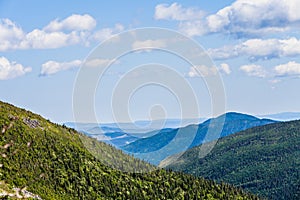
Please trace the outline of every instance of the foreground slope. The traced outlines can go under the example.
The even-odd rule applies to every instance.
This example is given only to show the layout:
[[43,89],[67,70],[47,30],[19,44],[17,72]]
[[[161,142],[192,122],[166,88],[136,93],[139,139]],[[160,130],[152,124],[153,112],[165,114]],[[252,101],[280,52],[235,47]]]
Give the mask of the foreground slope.
[[203,159],[198,158],[200,146],[191,149],[184,153],[179,159],[175,159],[176,156],[170,157],[162,162],[161,166],[171,163],[168,168],[219,181],[224,181],[246,189],[259,195],[263,195],[272,199],[300,199],[300,121],[294,121],[290,122],[286,122],[271,124],[259,127],[252,128],[242,132],[220,139],[212,151]]
[[[32,113],[23,109],[20,109],[8,104],[0,102],[0,131],[1,136],[0,141],[0,180],[2,185],[5,185],[6,190],[15,190],[11,188],[19,188],[20,191],[28,191],[45,199],[165,199],[225,199],[256,199],[258,198],[226,184],[217,184],[213,182],[180,173],[163,170],[157,170],[147,173],[127,173],[108,167],[113,165],[119,169],[128,170],[132,167],[140,166],[140,169],[153,170],[153,166],[131,157],[108,145],[86,137],[73,130],[52,123],[38,115]],[[100,161],[89,152],[81,142],[93,146],[93,151],[99,155]]]
[[[230,112],[215,118],[210,119],[198,125],[190,125],[182,128],[172,129],[163,129],[156,134],[150,137],[139,139],[131,143],[120,148],[129,153],[137,157],[148,161],[153,164],[158,165],[161,161],[167,157],[189,148],[191,148],[206,142],[214,140],[249,128],[263,125],[268,124],[276,122],[268,119],[260,119],[250,115],[232,112]],[[206,135],[207,135],[209,129],[213,127],[217,127],[220,126],[222,131],[218,136],[218,134],[209,136],[209,140],[207,141]],[[179,131],[183,138],[179,138],[179,142],[169,148],[165,150],[160,150],[171,142],[175,137],[179,137],[178,136]],[[179,146],[185,144],[180,141],[182,141],[189,137],[193,137],[191,142],[188,147],[184,146]],[[192,134],[196,132],[193,136]]]

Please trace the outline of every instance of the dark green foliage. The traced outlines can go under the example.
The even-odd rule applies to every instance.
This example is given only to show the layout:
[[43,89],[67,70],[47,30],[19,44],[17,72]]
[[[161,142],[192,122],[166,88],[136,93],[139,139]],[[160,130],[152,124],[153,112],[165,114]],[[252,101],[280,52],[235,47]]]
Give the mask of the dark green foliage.
[[[293,122],[278,123],[252,128],[242,132],[220,139],[212,151],[204,158],[200,159],[198,158],[200,146],[196,147],[185,152],[182,156],[167,167],[171,169],[184,172],[214,180],[227,182],[245,189],[253,193],[275,199],[300,199],[300,121],[291,121]],[[170,156],[169,161],[173,159]]]
[[[25,110],[17,108],[8,104],[0,102],[0,131],[1,136],[0,145],[1,156],[0,162],[3,166],[0,169],[0,181],[4,182],[12,187],[25,188],[31,192],[40,196],[44,199],[160,199],[257,199],[257,197],[242,191],[227,184],[220,184],[180,173],[169,171],[156,169],[148,173],[127,173],[111,168],[110,165],[116,166],[120,169],[128,170],[133,166],[142,166],[141,169],[149,170],[154,168],[150,165],[125,154],[118,150],[108,145],[89,138],[65,127],[53,124],[39,116]],[[86,144],[93,145],[94,149],[92,153],[85,148],[82,141]],[[91,153],[107,154],[100,161]],[[35,127],[31,127],[30,122],[34,122]],[[112,155],[112,159],[107,155]]]

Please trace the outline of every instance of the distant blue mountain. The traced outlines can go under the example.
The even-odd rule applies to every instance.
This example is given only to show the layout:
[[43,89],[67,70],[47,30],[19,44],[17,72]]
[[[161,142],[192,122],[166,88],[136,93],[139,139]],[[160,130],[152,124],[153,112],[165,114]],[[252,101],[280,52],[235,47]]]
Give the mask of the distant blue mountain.
[[283,112],[281,113],[265,115],[260,115],[257,117],[263,118],[274,119],[272,120],[286,121],[299,120],[300,118],[300,112]]
[[175,128],[186,126],[190,124],[198,124],[204,121],[204,118],[197,119],[167,119],[148,121],[144,120],[136,121],[132,123],[104,123],[100,124],[94,123],[80,123],[68,122],[64,124],[68,127],[73,128],[100,141],[108,143],[118,148],[122,146],[126,145],[137,140],[138,139],[152,136],[158,133],[157,129],[158,130],[164,129],[168,130],[172,130]]
[[193,124],[197,124],[201,123],[205,120],[207,119],[203,118],[198,118],[196,119],[161,119],[149,121],[147,120],[141,120],[135,121],[131,123],[122,122],[118,123],[85,123],[67,122],[63,124],[67,126],[68,127],[73,128],[79,130],[86,130],[84,131],[94,128],[98,128],[100,127],[103,131],[104,132],[113,132],[117,131],[122,132],[127,132],[144,133],[148,131],[160,129],[165,128],[177,128],[182,127]]
[[[231,112],[205,121],[202,119],[188,119],[182,120],[178,119],[174,119],[147,121],[137,121],[133,123],[108,123],[104,124],[90,123],[65,123],[66,126],[74,128],[83,133],[100,141],[103,141],[139,158],[146,160],[153,164],[159,164],[160,161],[169,156],[186,150],[197,145],[223,137],[252,127],[276,122],[268,119],[260,119],[250,115]],[[186,124],[188,126],[181,127]],[[210,134],[207,133],[209,129]],[[219,135],[215,133],[220,133]]]
[[[157,164],[164,159],[169,156],[186,150],[193,147],[201,144],[207,142],[250,128],[257,126],[266,125],[277,121],[266,119],[260,119],[256,117],[249,115],[231,112],[215,118],[210,119],[198,125],[190,125],[182,128],[170,129],[163,129],[157,132],[157,134],[151,136],[146,138],[141,138],[127,145],[119,147],[124,151],[137,157],[145,160],[153,164]],[[219,130],[219,134],[217,134]]]

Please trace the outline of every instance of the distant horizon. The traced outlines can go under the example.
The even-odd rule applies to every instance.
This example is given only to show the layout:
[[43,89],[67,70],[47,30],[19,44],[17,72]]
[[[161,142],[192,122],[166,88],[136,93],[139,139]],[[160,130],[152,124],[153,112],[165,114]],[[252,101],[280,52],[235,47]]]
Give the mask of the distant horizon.
[[[232,113],[236,113],[241,114],[248,115],[259,118],[263,119],[265,117],[274,115],[289,114],[294,114],[299,115],[299,120],[300,118],[300,112],[284,112],[265,114],[257,114],[259,115],[254,114],[246,113],[235,111],[228,111],[228,112],[215,116],[202,117],[196,118],[161,118],[150,120],[152,119],[140,119],[132,121],[127,121],[115,122],[111,121],[101,122],[99,123],[105,124],[124,123],[128,123],[147,122],[153,121],[172,120],[205,120],[218,117],[224,114]],[[86,123],[97,124],[97,122],[79,122],[71,121],[67,121],[63,123]]]
[[92,122],[76,122],[73,120],[59,121],[55,121],[40,113],[29,108],[22,106],[16,105],[10,102],[8,102],[2,101],[9,104],[11,104],[20,108],[25,109],[40,115],[46,119],[48,119],[53,122],[56,123],[60,124],[73,123],[83,123],[88,124],[86,123],[97,124],[101,123],[104,124],[124,123],[133,123],[146,121],[145,122],[151,121],[170,120],[198,120],[200,119],[204,120],[221,116],[222,115],[228,113],[236,113],[254,116],[255,117],[262,118],[265,116],[277,115],[282,114],[299,114],[300,117],[300,110],[299,112],[295,111],[285,111],[276,113],[260,114],[253,114],[245,112],[235,111],[226,111],[225,113],[215,116],[206,116],[208,117],[201,116],[197,118],[184,118],[182,119],[178,117],[166,118],[161,118],[150,120],[152,119],[139,119],[131,121],[126,121],[116,122],[112,121]]

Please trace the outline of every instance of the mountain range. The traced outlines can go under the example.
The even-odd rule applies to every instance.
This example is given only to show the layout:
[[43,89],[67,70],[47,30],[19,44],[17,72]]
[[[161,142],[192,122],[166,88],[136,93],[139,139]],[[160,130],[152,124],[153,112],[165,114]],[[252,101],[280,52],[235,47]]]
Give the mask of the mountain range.
[[179,127],[183,127],[192,124],[197,124],[203,122],[206,118],[200,118],[198,119],[165,119],[155,120],[151,121],[143,120],[136,121],[132,123],[124,123],[126,122],[118,123],[82,123],[68,122],[64,123],[65,126],[76,129],[76,130],[96,139],[105,142],[114,146],[117,148],[120,148],[120,146],[123,146],[141,138],[149,137],[156,133],[157,130],[164,129],[174,129]]
[[0,129],[1,133],[0,142],[0,199],[22,198],[41,199],[53,199],[57,200],[64,199],[259,199],[256,196],[224,183],[218,184],[213,181],[206,180],[185,174],[157,168],[145,162],[125,154],[121,151],[105,143],[96,140],[65,126],[54,124],[38,115],[6,103],[0,102]]
[[[296,121],[275,123],[248,129],[244,131],[219,139],[211,152],[204,158],[199,157],[202,146],[198,146],[188,150],[182,154],[173,155],[161,162],[160,167],[163,167],[215,180],[219,182],[227,182],[239,187],[241,187],[253,193],[272,199],[300,199],[300,120]],[[209,146],[211,144],[207,143],[205,145]]]
[[279,121],[286,121],[299,120],[300,118],[300,113],[298,112],[284,112],[280,113],[264,115],[259,115],[258,117],[271,119]]
[[202,123],[201,124],[191,125],[185,127],[173,129],[162,129],[152,136],[145,138],[141,138],[127,145],[119,147],[124,151],[137,157],[153,164],[158,165],[160,161],[173,154],[176,154],[206,142],[212,141],[240,131],[253,127],[277,122],[272,120],[266,119],[260,119],[253,116],[234,112],[230,112],[220,116],[216,118],[209,119]]
[[[198,125],[202,123],[207,119],[203,118],[200,118],[198,119],[165,119],[155,120],[151,121],[143,120],[136,121],[132,123],[124,123],[126,122],[118,123],[82,123],[68,122],[64,124],[68,127],[73,128],[91,137],[95,138],[100,141],[110,144],[120,149],[127,150],[133,153],[145,153],[144,150],[139,151],[129,146],[134,146],[134,143],[143,145],[143,140],[148,141],[144,139],[159,133],[159,129],[162,132],[175,132],[179,129],[191,125]],[[254,117],[264,120],[268,119],[276,121],[288,121],[293,120],[300,119],[300,113],[294,112],[285,112],[281,113],[265,115],[258,115]],[[167,141],[162,141],[163,144],[157,144],[153,143],[152,149],[158,148],[163,146],[169,142]],[[232,133],[237,132],[245,129],[241,129],[237,127],[237,131],[232,131]],[[142,155],[138,155],[143,159],[148,159]],[[175,135],[171,133],[170,134],[169,138],[171,138]],[[194,141],[194,145],[198,145],[197,141]],[[263,124],[257,124],[262,126]],[[160,138],[157,135],[156,138]],[[247,116],[252,116],[250,115],[244,115]],[[250,126],[245,128],[250,128]],[[194,132],[196,130],[191,130]],[[140,139],[141,141],[136,141]],[[129,145],[126,147],[124,146]]]

